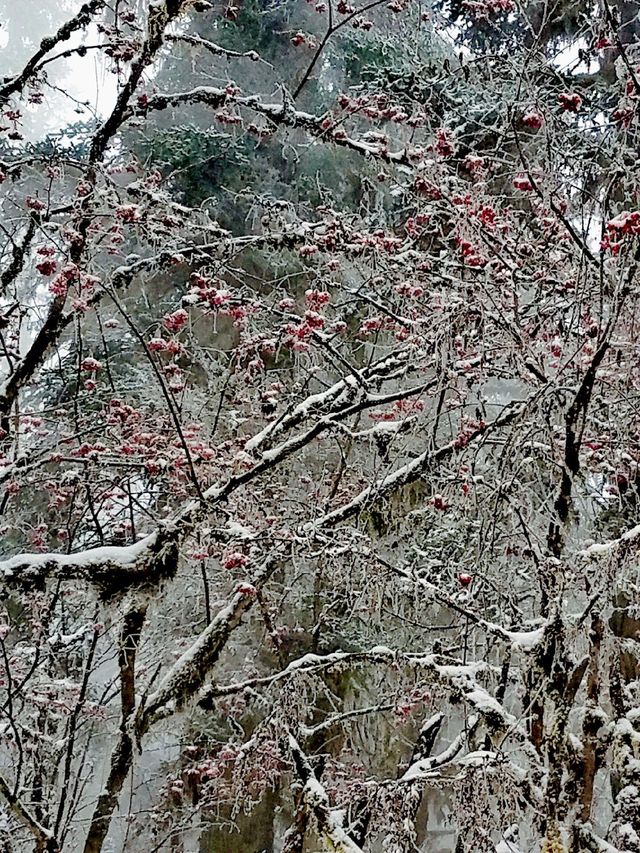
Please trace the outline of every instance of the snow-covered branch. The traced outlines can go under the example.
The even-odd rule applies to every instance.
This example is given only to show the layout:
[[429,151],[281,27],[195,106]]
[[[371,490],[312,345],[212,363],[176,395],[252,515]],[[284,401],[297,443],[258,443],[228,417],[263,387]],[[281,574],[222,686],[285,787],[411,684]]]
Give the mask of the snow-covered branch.
[[640,537],[640,525],[636,525],[623,533],[621,536],[615,539],[600,543],[593,543],[586,548],[579,552],[579,556],[594,559],[603,556],[611,556],[617,552],[628,548],[632,548]]
[[141,735],[156,721],[170,715],[190,701],[202,686],[225,646],[232,632],[240,623],[243,616],[253,605],[260,590],[280,565],[283,555],[277,555],[267,560],[251,581],[239,583],[228,602],[181,657],[176,662],[165,675],[155,691],[148,696],[144,705],[137,710],[137,729]]
[[289,733],[289,746],[298,775],[303,785],[302,800],[304,804],[314,816],[319,833],[327,850],[337,853],[362,853],[361,849],[350,837],[344,829],[341,822],[341,813],[331,809],[329,798],[325,789],[319,782],[308,758],[293,735]]
[[[346,504],[304,525],[301,534],[311,535],[325,528],[330,528],[351,518],[370,506],[375,504],[400,488],[419,479],[433,465],[453,456],[459,446],[458,441],[455,439],[436,450],[426,450],[398,469],[362,491]],[[468,437],[467,445],[480,441],[488,434],[515,421],[527,411],[529,403],[507,406],[507,411],[481,429],[477,429]]]
[[56,851],[55,840],[52,831],[40,823],[11,788],[3,777],[0,775],[0,795],[7,804],[10,811],[21,823],[29,829],[36,842],[37,848],[43,851],[43,853],[51,849]]
[[150,534],[129,546],[104,546],[70,554],[41,553],[19,554],[0,563],[0,576],[5,584],[41,587],[48,578],[60,580],[81,580],[95,585],[107,596],[121,592],[130,586],[143,584],[147,582],[156,583],[175,574],[178,557],[175,530],[167,527]]
[[303,129],[322,141],[343,147],[368,157],[379,159],[387,163],[406,165],[412,163],[407,150],[389,151],[385,144],[350,137],[338,126],[325,127],[325,118],[293,108],[286,103],[280,104],[265,103],[256,95],[245,96],[231,93],[224,89],[208,86],[198,86],[188,91],[171,93],[160,93],[149,96],[144,103],[138,105],[129,112],[129,116],[146,116],[150,110],[164,110],[168,108],[196,104],[203,104],[213,109],[219,109],[226,106],[244,107],[261,116],[273,124]]
[[262,62],[267,64],[254,49],[242,52],[225,47],[199,36],[183,33],[181,34],[169,34],[166,39],[167,42],[172,42],[183,43],[195,48],[201,48],[215,56],[221,56],[238,59],[245,58],[255,62]]

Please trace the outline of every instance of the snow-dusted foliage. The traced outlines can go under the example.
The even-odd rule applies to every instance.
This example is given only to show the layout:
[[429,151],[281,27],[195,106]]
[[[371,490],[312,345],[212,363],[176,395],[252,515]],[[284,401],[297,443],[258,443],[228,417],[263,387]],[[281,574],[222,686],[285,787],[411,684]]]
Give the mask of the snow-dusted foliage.
[[[635,3],[559,4],[500,2],[212,2],[205,0],[90,0],[50,28],[0,80],[0,525],[0,848],[18,853],[250,851],[640,853],[640,348],[638,343],[640,30]],[[87,77],[102,67],[99,107],[75,100],[78,122],[60,115],[56,67],[67,62]]]

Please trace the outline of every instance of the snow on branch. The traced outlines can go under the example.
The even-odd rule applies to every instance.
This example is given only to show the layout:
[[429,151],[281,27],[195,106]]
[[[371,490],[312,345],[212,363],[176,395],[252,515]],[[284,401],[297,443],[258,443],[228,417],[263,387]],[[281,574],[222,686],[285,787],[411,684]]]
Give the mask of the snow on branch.
[[334,727],[350,720],[356,720],[374,714],[378,714],[392,711],[396,706],[397,702],[384,702],[373,705],[370,705],[333,714],[321,722],[312,726],[308,726],[304,724],[300,724],[300,733],[306,739],[314,738]]
[[[250,469],[211,486],[203,494],[204,501],[190,500],[162,532],[157,531],[130,546],[99,548],[70,555],[48,554],[22,554],[0,563],[0,571],[6,582],[41,583],[49,576],[90,580],[110,591],[125,589],[128,585],[143,582],[156,582],[175,573],[179,544],[216,504],[226,500],[232,493],[263,475],[332,426],[344,413],[339,411],[333,417],[325,417],[307,429],[263,454],[261,459]],[[364,490],[348,503],[315,520],[302,525],[297,536],[308,536],[346,520],[357,514],[369,504],[389,495],[399,488],[418,479],[431,465],[450,457],[457,449],[455,440],[435,451],[427,450],[391,474]],[[509,407],[505,413],[470,436],[470,442],[479,440],[488,432],[511,423],[527,409],[528,402]],[[366,399],[354,409],[365,408],[372,403]],[[171,542],[170,554],[165,546]]]
[[327,850],[333,853],[362,853],[362,849],[352,840],[343,828],[340,814],[332,810],[327,792],[317,779],[310,762],[293,735],[289,733],[289,746],[298,775],[303,785],[302,802],[313,815],[316,821],[319,833]]
[[490,734],[497,737],[501,740],[508,736],[514,736],[535,766],[539,764],[539,757],[521,721],[505,709],[503,705],[484,688],[479,685],[476,679],[476,674],[484,669],[484,664],[441,664],[429,659],[427,663],[430,671],[434,673],[441,684],[453,689],[466,704],[481,717]]
[[591,853],[625,853],[621,849],[612,845],[594,833],[592,828],[588,825],[576,822],[573,827],[574,833],[583,845],[585,850],[591,851]]
[[438,655],[406,652],[379,646],[363,652],[334,652],[326,655],[308,654],[293,661],[281,671],[270,676],[256,677],[227,685],[212,684],[201,692],[198,702],[204,707],[210,707],[214,699],[259,687],[270,687],[296,675],[317,673],[336,666],[357,665],[365,663],[390,665],[401,662],[427,671],[443,686],[457,694],[483,721],[491,735],[502,737],[514,736],[537,767],[539,758],[520,720],[505,709],[503,705],[478,683],[477,676],[490,668],[485,662],[464,663],[445,659]]
[[257,95],[242,96],[217,87],[198,86],[187,91],[171,93],[160,93],[149,96],[145,102],[129,109],[127,117],[146,116],[149,110],[163,110],[167,108],[199,103],[215,109],[231,104],[247,108],[267,119],[274,124],[303,129],[323,140],[357,152],[365,156],[378,158],[388,163],[407,165],[410,161],[407,151],[390,152],[384,144],[350,138],[340,127],[327,128],[324,124],[324,116],[319,116],[295,109],[288,104],[264,104]]
[[614,801],[613,817],[609,828],[608,837],[624,850],[640,850],[640,759],[640,714],[636,708],[632,708],[626,715],[617,719],[613,728],[613,772],[617,781],[617,791]]
[[587,558],[598,558],[596,557],[611,555],[617,551],[635,545],[640,537],[640,525],[636,525],[628,530],[616,539],[601,543],[594,543],[583,550],[579,552],[579,556]]
[[432,756],[422,757],[412,763],[400,778],[398,782],[411,782],[422,781],[428,778],[433,771],[450,763],[458,756],[469,736],[476,728],[479,720],[479,716],[472,716],[467,722],[467,727],[456,736],[448,747],[439,754]]
[[[284,246],[290,247],[304,242],[315,225],[305,223],[267,234],[234,237],[216,224],[200,227],[210,235],[218,238],[211,242],[178,246],[172,250],[165,250],[145,258],[130,256],[128,264],[121,265],[111,272],[104,284],[97,288],[86,300],[86,308],[96,308],[108,294],[127,289],[142,272],[157,272],[173,265],[177,257],[187,260],[217,257],[246,248],[276,248]],[[8,429],[8,415],[21,390],[32,381],[48,353],[59,340],[64,330],[79,317],[76,310],[65,311],[65,298],[59,296],[51,302],[47,317],[27,352],[14,362],[12,371],[0,388],[0,418],[5,421],[3,428]],[[184,208],[181,213],[193,216],[197,212],[189,208]]]
[[539,627],[529,631],[515,631],[506,629],[496,623],[486,620],[468,608],[463,606],[452,597],[444,593],[434,584],[422,578],[418,577],[401,567],[393,565],[379,555],[376,556],[377,561],[395,574],[426,591],[441,606],[459,613],[471,622],[476,624],[502,640],[511,644],[515,651],[532,652],[544,638],[549,622]]
[[177,42],[187,44],[193,47],[205,49],[210,53],[216,56],[224,56],[230,58],[245,58],[255,62],[261,62],[270,65],[254,50],[250,50],[242,52],[227,48],[196,35],[184,34],[170,35],[166,37],[166,42]]
[[0,775],[0,795],[6,802],[12,814],[25,826],[29,829],[36,841],[37,849],[45,851],[50,849],[48,845],[54,838],[52,831],[41,824],[30,811],[22,802],[3,777]]
[[266,561],[252,581],[239,583],[230,599],[190,647],[186,650],[165,675],[159,686],[147,699],[146,704],[139,709],[137,726],[140,733],[144,733],[152,723],[177,711],[198,692],[227,642],[232,631],[240,624],[242,617],[252,606],[259,591],[280,565],[283,555],[276,555]]
[[277,435],[298,425],[311,414],[319,413],[328,414],[337,411],[340,407],[354,400],[358,385],[366,385],[382,380],[395,371],[407,365],[408,353],[400,351],[387,356],[357,372],[357,376],[350,375],[339,380],[326,390],[309,396],[289,413],[278,419],[269,423],[245,444],[245,450],[253,452],[264,446],[269,447],[273,438]]
[[[349,502],[303,526],[303,534],[312,535],[322,529],[341,523],[358,514],[370,504],[374,504],[400,488],[420,478],[431,465],[452,456],[458,448],[457,438],[435,451],[426,450],[414,459],[372,485],[364,489]],[[469,438],[468,443],[480,440],[488,433],[511,423],[523,414],[529,406],[529,401],[508,407],[505,413],[481,429],[475,430]]]
[[323,672],[336,666],[353,665],[365,662],[373,663],[395,660],[393,651],[382,647],[378,647],[368,651],[356,652],[348,652],[338,651],[323,655],[309,653],[292,661],[283,669],[269,676],[255,677],[225,685],[221,685],[214,683],[203,689],[198,700],[203,707],[210,707],[212,702],[217,698],[244,692],[249,689],[270,687],[299,674],[307,675]]
[[170,577],[176,572],[178,555],[174,529],[165,528],[154,532],[129,546],[105,546],[90,549],[73,554],[41,553],[23,553],[0,562],[0,578],[6,583],[16,583],[28,587],[41,587],[46,579],[53,578],[64,581],[80,580],[95,584],[106,597],[134,585],[139,585],[152,580],[157,583],[159,579]]

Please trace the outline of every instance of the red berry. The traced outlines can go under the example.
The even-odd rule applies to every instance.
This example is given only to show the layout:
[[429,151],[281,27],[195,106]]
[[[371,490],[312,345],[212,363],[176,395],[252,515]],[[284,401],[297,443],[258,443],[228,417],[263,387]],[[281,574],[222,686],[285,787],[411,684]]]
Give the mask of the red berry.
[[529,109],[523,116],[522,120],[525,125],[530,128],[535,130],[539,129],[542,125],[544,120],[542,114],[535,109]]
[[558,101],[561,108],[566,111],[576,113],[579,111],[582,105],[582,99],[580,95],[576,93],[565,93],[560,94],[558,97]]
[[623,494],[628,490],[629,486],[629,481],[627,476],[623,473],[619,473],[616,478],[617,487],[620,493]]
[[36,265],[36,269],[43,275],[48,276],[52,274],[56,271],[57,265],[54,260],[45,260],[40,263]]

